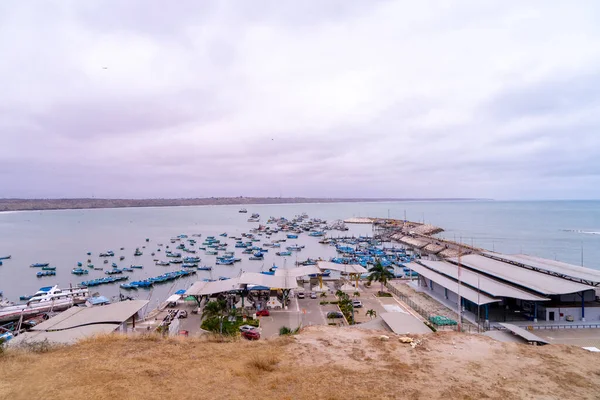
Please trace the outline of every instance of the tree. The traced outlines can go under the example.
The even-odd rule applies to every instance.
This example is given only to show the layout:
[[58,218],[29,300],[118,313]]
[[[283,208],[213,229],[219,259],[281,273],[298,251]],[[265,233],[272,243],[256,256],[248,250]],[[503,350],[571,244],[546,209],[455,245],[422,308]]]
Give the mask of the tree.
[[209,301],[205,306],[202,313],[202,319],[218,318],[219,322],[220,332],[222,335],[223,327],[223,320],[225,313],[227,310],[227,304],[225,300],[217,300],[215,301]]
[[353,297],[360,297],[360,292],[356,291],[353,293]]
[[368,282],[376,281],[381,283],[381,292],[384,292],[384,287],[387,283],[389,279],[393,279],[394,277],[393,273],[386,268],[381,263],[379,259],[377,259],[376,264],[368,270],[369,274],[368,278]]
[[377,315],[376,311],[372,309],[370,309],[366,311],[366,315],[370,317],[372,319],[376,317]]

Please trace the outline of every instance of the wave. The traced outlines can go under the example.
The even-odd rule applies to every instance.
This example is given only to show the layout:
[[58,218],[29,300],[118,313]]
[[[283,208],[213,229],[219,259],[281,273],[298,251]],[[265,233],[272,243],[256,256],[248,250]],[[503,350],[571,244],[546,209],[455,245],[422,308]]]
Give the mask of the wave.
[[585,234],[600,235],[600,231],[579,230],[570,229],[563,229],[564,232],[568,232],[575,233]]

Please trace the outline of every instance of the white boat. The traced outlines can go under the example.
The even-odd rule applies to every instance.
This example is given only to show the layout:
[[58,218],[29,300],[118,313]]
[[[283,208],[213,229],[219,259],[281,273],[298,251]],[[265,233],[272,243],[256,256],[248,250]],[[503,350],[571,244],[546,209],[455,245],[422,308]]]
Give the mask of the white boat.
[[56,284],[55,286],[41,287],[25,304],[13,304],[0,307],[0,322],[16,320],[22,316],[25,317],[45,312],[64,310],[73,306],[76,301],[83,301],[90,294],[87,288],[77,286],[64,289],[59,289]]

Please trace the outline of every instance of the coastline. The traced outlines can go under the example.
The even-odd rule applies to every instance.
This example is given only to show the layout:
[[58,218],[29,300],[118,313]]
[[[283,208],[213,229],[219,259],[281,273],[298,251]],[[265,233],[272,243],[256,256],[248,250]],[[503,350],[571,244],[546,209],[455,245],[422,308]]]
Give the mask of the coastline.
[[234,206],[281,204],[302,204],[335,203],[382,202],[413,202],[422,201],[426,202],[439,201],[467,201],[488,200],[490,199],[460,198],[313,198],[295,197],[291,198],[271,197],[211,197],[205,198],[157,199],[102,199],[80,198],[56,199],[0,199],[0,213],[6,213],[24,211],[65,210],[88,209],[130,208],[193,206],[230,205]]

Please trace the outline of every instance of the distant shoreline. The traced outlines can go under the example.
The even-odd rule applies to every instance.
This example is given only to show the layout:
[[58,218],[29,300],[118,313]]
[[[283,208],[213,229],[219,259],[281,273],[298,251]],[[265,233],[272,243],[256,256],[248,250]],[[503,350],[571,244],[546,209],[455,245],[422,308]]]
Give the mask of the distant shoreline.
[[488,200],[490,199],[460,198],[307,198],[297,197],[291,198],[269,197],[212,197],[206,198],[158,199],[97,199],[83,198],[61,199],[0,199],[0,212],[56,210],[90,209],[155,207],[192,206],[221,205],[237,205],[241,206],[250,205],[285,204],[320,203],[343,203],[376,202],[428,201],[467,201]]

